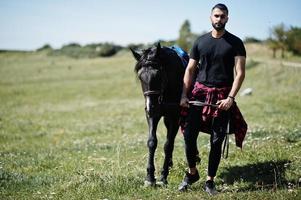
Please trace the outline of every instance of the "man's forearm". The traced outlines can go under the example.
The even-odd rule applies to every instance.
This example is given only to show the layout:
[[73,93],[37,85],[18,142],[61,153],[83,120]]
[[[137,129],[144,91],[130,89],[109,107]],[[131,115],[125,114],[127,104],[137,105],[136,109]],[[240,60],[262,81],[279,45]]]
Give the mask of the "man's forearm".
[[242,56],[239,56],[235,58],[235,67],[236,75],[234,81],[232,85],[231,92],[230,90],[229,96],[234,97],[235,97],[239,90],[244,80],[245,76],[245,60],[246,58]]
[[187,69],[184,76],[183,85],[182,97],[186,97],[189,90],[191,88],[192,82],[194,75],[194,71],[192,70],[187,68]]
[[245,77],[245,74],[239,74],[241,75],[237,75],[234,80],[231,90],[229,94],[229,96],[234,97],[235,97],[239,90],[242,84]]
[[182,97],[187,97],[187,94],[191,87],[194,77],[197,64],[197,61],[193,59],[190,59],[184,75],[183,82],[183,83]]

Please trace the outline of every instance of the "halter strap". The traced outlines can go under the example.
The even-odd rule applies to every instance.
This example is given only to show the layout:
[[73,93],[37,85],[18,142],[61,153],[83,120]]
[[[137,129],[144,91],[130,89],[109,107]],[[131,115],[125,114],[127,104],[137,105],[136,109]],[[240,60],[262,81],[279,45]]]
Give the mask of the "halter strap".
[[161,91],[157,90],[149,90],[144,92],[144,96],[153,95],[157,95],[161,94]]

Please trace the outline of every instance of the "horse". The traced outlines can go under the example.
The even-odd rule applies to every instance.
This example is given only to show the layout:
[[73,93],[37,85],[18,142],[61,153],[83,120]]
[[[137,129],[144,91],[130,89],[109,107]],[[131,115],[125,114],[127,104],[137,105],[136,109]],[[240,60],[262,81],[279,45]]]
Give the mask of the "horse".
[[160,43],[158,43],[152,47],[138,51],[131,48],[130,49],[137,62],[134,70],[137,76],[140,81],[145,101],[145,112],[149,130],[147,145],[149,150],[147,168],[147,174],[144,182],[146,186],[156,186],[154,159],[158,141],[156,134],[157,126],[161,118],[163,117],[164,124],[167,130],[167,134],[166,141],[164,145],[164,150],[165,156],[160,178],[157,184],[168,185],[167,177],[169,173],[169,169],[173,164],[172,157],[175,138],[179,128],[180,110],[180,102],[183,84],[183,78],[185,71],[185,66],[183,66],[183,61],[176,51],[168,47],[161,47]]

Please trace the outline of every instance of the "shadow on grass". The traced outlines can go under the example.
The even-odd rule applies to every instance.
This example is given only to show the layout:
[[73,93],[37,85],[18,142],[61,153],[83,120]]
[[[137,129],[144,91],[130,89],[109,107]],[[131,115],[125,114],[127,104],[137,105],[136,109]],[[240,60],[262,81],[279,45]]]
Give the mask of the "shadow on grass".
[[291,161],[287,160],[282,160],[280,161],[269,161],[251,164],[243,166],[235,166],[224,169],[222,173],[221,172],[221,177],[223,177],[225,183],[229,185],[233,185],[235,181],[236,182],[243,182],[244,186],[238,189],[240,190],[238,191],[270,189],[284,188],[287,186],[288,182],[285,177],[285,172],[286,168],[288,168]]

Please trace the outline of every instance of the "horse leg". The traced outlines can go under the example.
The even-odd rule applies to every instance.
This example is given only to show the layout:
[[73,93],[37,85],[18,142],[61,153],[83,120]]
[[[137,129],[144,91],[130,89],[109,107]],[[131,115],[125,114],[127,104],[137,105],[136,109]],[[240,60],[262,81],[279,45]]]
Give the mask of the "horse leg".
[[164,117],[164,123],[167,129],[167,136],[166,141],[164,147],[165,157],[163,167],[161,173],[160,183],[161,181],[164,185],[168,184],[167,179],[167,177],[169,173],[169,168],[172,167],[173,164],[172,159],[172,155],[174,147],[174,143],[176,135],[178,131],[179,126],[178,124],[178,120],[169,116],[165,116],[167,117]]
[[148,186],[153,186],[156,184],[156,180],[154,174],[155,170],[154,159],[155,153],[157,146],[157,139],[156,132],[158,123],[160,119],[160,117],[155,117],[157,118],[151,117],[147,117],[148,124],[149,128],[149,134],[147,144],[149,150],[149,154],[147,166],[147,176],[145,181],[145,185]]

